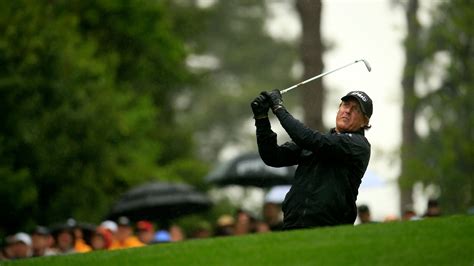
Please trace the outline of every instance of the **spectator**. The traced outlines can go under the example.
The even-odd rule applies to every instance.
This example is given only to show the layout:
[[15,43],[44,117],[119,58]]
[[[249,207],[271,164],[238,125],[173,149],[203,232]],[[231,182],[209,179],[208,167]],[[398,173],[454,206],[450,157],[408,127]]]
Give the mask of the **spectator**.
[[5,238],[5,246],[2,247],[0,255],[0,261],[2,261],[9,260],[14,258],[14,251],[15,237],[14,235],[10,235]]
[[385,215],[383,222],[394,222],[399,221],[398,217],[395,215],[387,215],[386,217]]
[[270,231],[279,231],[283,229],[283,217],[281,208],[280,204],[279,204],[272,202],[265,202],[263,206],[263,219],[269,227]]
[[160,230],[155,233],[154,238],[152,243],[166,243],[171,242],[171,237],[170,233],[166,230]]
[[50,244],[50,240],[52,237],[51,233],[50,233],[49,229],[43,226],[37,226],[34,230],[31,235],[32,243],[32,248],[33,256],[35,257],[46,256],[55,255],[58,253],[53,249],[52,249]]
[[[74,252],[81,253],[88,252],[92,250],[92,248],[88,245],[84,239],[84,236],[83,227],[85,227],[85,224],[81,225],[79,225],[77,221],[73,218],[69,218],[66,222],[65,224],[60,226],[60,230],[69,230],[74,236]],[[65,240],[66,237],[63,236]]]
[[441,216],[441,208],[440,208],[438,200],[434,199],[430,199],[427,204],[427,209],[425,215],[422,217],[437,217]]
[[235,235],[241,235],[251,233],[253,232],[255,228],[254,227],[256,219],[248,212],[247,212],[243,210],[238,210],[237,213],[237,218],[234,231]]
[[374,221],[372,221],[370,210],[368,206],[366,205],[361,205],[357,208],[358,212],[358,216],[361,224],[374,223]]
[[116,222],[110,220],[106,220],[101,223],[99,227],[100,227],[106,230],[110,233],[111,238],[111,242],[109,247],[108,248],[110,249],[113,242],[116,241],[116,235],[118,230],[118,226]]
[[28,258],[32,256],[32,242],[31,237],[27,234],[23,232],[20,232],[14,235],[13,254],[13,258],[15,259],[19,259]]
[[74,247],[75,245],[75,236],[73,230],[70,226],[66,225],[68,226],[63,226],[57,229],[54,233],[56,245],[57,250],[59,254],[67,254],[76,253],[76,251]]
[[129,220],[128,217],[123,216],[118,219],[117,223],[118,227],[115,239],[112,244],[110,248],[111,249],[118,249],[144,246],[144,245],[137,237],[133,235],[133,230]]
[[110,220],[106,220],[101,223],[100,226],[101,227],[107,230],[112,234],[113,238],[114,238],[118,230],[118,226],[115,222]]
[[47,247],[53,252],[57,254],[57,250],[55,248],[56,244],[55,240],[56,241],[52,233],[50,231],[50,233],[47,237]]
[[255,233],[264,233],[269,232],[271,231],[269,226],[266,222],[257,220],[259,221],[255,221],[254,230]]
[[182,241],[185,239],[185,235],[181,227],[175,224],[174,224],[170,226],[169,230],[171,241],[174,242]]
[[113,240],[113,236],[111,231],[103,226],[100,226],[92,233],[91,238],[91,248],[94,250],[105,250],[109,249],[111,245]]
[[411,204],[408,204],[404,209],[403,211],[402,218],[403,221],[408,221],[417,220],[421,219],[416,215],[416,213],[413,208]]
[[235,219],[230,215],[226,214],[222,215],[218,218],[215,233],[216,236],[230,236],[234,234]]
[[142,220],[137,223],[137,236],[140,241],[145,244],[150,244],[153,242],[155,233],[154,225],[149,221],[145,220]]
[[74,249],[75,247],[76,252],[81,253],[89,252],[92,251],[92,248],[88,245],[84,239],[84,230],[77,225],[73,228],[73,232],[75,237],[75,244]]

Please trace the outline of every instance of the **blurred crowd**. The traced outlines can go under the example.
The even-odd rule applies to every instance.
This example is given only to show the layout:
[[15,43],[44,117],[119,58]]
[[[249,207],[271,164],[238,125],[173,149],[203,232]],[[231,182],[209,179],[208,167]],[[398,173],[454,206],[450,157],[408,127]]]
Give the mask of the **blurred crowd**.
[[[83,223],[79,223],[72,219],[63,224],[49,228],[42,226],[37,226],[31,233],[21,232],[6,237],[1,249],[0,260],[11,260],[34,257],[90,252],[100,250],[112,250],[156,244],[182,241],[188,239],[242,235],[254,233],[262,233],[282,230],[282,214],[280,204],[268,202],[263,205],[261,220],[257,218],[249,212],[240,209],[234,214],[223,214],[214,223],[202,222],[195,225],[187,235],[181,227],[175,224],[164,227],[159,227],[151,221],[143,220],[132,222],[128,217],[122,216],[115,220],[105,220],[99,226]],[[425,215],[419,216],[410,208],[406,208],[401,219],[397,219],[388,216],[383,222],[388,222],[396,220],[418,220],[423,218],[440,216],[441,212],[437,200],[429,200]],[[358,223],[363,224],[379,222],[372,220],[369,207],[361,204],[358,208]]]
[[403,209],[401,218],[391,215],[385,217],[383,221],[379,221],[373,220],[371,214],[369,206],[365,205],[359,205],[357,209],[358,211],[358,220],[359,224],[364,224],[381,222],[404,221],[411,221],[420,220],[424,218],[437,217],[441,216],[441,209],[439,204],[436,199],[430,199],[427,204],[426,212],[421,216],[416,213],[412,205],[407,206]]
[[240,235],[281,230],[282,220],[281,205],[274,203],[266,203],[263,208],[263,219],[258,219],[249,212],[240,209],[234,214],[223,214],[213,223],[202,221],[197,224],[186,234],[184,230],[176,224],[158,227],[156,223],[148,220],[141,220],[134,222],[127,217],[123,216],[115,220],[106,220],[97,225],[82,223],[69,219],[66,223],[49,227],[41,226],[36,226],[32,232],[21,232],[5,237],[1,249],[0,260],[12,260],[35,257],[90,252],[100,250],[112,250],[156,244],[182,241],[188,239],[194,239],[224,236]]

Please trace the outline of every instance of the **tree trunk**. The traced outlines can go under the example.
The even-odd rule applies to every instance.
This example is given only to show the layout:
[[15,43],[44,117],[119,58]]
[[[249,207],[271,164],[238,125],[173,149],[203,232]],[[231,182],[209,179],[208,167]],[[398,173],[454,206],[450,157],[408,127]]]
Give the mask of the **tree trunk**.
[[420,25],[417,18],[418,0],[409,0],[406,7],[407,35],[404,42],[405,50],[405,65],[403,70],[402,85],[403,93],[402,122],[402,135],[401,158],[401,173],[399,178],[400,198],[400,206],[402,212],[409,205],[413,204],[412,193],[413,181],[415,177],[409,175],[408,166],[412,156],[414,156],[413,148],[417,140],[417,135],[415,129],[416,108],[418,100],[415,91],[415,81],[416,71],[419,66],[420,60],[420,53],[418,49],[419,43],[419,35]]
[[[322,4],[320,0],[296,0],[296,8],[300,16],[302,27],[302,36],[300,50],[301,58],[304,68],[304,74],[303,81],[322,72],[323,67],[322,56],[322,48],[321,33],[320,29]],[[324,90],[321,78],[309,83],[299,90],[302,101],[304,114],[304,123],[310,128],[318,130],[323,130],[323,123],[322,114],[323,108]]]

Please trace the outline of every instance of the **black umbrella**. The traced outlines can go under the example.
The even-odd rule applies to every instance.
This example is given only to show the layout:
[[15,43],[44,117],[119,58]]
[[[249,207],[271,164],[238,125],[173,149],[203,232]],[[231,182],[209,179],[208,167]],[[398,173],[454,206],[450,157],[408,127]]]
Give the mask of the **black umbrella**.
[[158,182],[151,182],[136,187],[123,194],[113,207],[108,217],[110,219],[115,219],[121,216],[126,216],[135,221],[143,219],[168,221],[168,220],[190,214],[208,210],[211,206],[211,200],[205,195],[195,190],[192,186],[185,184]]
[[206,178],[207,181],[221,186],[230,185],[254,186],[262,188],[266,188],[278,185],[283,185],[292,184],[293,178],[296,168],[297,167],[286,167],[276,168],[268,166],[265,164],[257,153],[251,153],[238,156],[216,167]]

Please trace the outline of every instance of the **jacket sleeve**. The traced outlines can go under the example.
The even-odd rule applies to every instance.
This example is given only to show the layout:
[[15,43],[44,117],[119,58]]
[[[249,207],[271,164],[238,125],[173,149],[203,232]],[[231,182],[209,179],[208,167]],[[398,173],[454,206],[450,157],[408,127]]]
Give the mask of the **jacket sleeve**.
[[283,167],[287,166],[296,165],[298,161],[299,156],[301,149],[294,143],[288,142],[280,146],[277,143],[277,134],[271,130],[271,125],[269,120],[266,118],[264,119],[259,119],[255,120],[256,131],[257,141],[259,153],[264,163],[270,166],[275,167]]
[[364,137],[358,134],[323,134],[317,131],[312,130],[296,119],[284,108],[280,108],[275,112],[282,126],[296,144],[303,149],[309,150],[327,157],[337,157],[343,159],[348,159],[354,155],[361,155],[367,152],[370,152],[370,147],[368,142],[364,141]]

